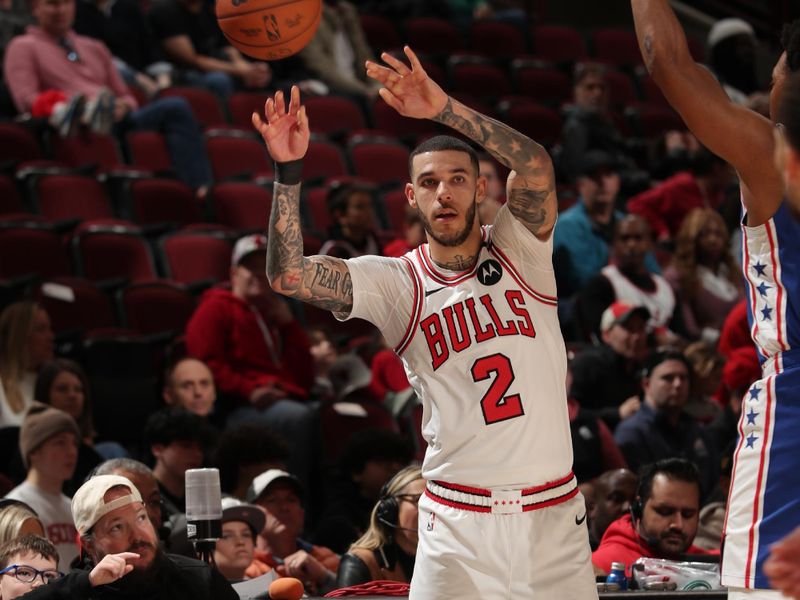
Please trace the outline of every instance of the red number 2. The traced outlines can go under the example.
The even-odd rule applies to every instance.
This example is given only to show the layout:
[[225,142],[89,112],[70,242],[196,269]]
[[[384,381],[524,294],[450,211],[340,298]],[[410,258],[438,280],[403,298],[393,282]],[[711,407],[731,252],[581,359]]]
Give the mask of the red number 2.
[[515,378],[511,362],[507,356],[498,353],[480,358],[475,361],[471,369],[471,373],[475,382],[480,382],[495,376],[490,386],[481,400],[481,406],[485,421],[487,425],[518,417],[524,415],[524,411],[519,394],[505,395]]

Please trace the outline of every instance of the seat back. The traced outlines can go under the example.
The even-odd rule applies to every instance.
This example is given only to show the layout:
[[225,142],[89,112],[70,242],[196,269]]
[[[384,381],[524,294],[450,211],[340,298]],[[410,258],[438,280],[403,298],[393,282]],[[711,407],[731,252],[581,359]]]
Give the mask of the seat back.
[[225,236],[218,233],[197,231],[187,232],[180,231],[160,238],[159,249],[165,276],[179,283],[189,284],[201,281],[228,281],[231,262],[232,245]]

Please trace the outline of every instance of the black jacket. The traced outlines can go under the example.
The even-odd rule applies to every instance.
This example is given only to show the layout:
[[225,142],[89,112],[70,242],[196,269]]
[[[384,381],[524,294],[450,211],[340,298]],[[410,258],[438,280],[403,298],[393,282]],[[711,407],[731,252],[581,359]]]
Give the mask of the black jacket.
[[220,573],[203,562],[181,556],[166,554],[161,557],[153,568],[156,569],[153,580],[145,584],[138,584],[125,577],[108,585],[92,587],[89,580],[90,569],[74,569],[64,577],[47,585],[41,586],[25,595],[26,600],[152,600],[238,600],[239,596]]

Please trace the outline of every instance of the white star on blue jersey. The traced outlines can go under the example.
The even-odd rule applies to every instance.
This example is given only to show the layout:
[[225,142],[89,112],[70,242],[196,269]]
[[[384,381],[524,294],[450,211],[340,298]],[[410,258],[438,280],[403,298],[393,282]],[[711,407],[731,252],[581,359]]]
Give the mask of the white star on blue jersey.
[[754,443],[759,438],[752,433],[746,438],[746,447],[749,448],[754,448]]
[[756,271],[758,275],[758,276],[763,277],[765,274],[765,270],[767,267],[767,265],[761,264],[760,259],[753,267]]
[[767,285],[765,282],[761,282],[759,286],[755,287],[763,298],[767,296],[767,290],[771,289],[772,286]]
[[766,306],[761,310],[762,314],[762,320],[766,321],[768,320],[772,320],[772,313],[773,309],[768,306]]
[[753,409],[751,408],[749,413],[746,416],[748,421],[748,425],[755,425],[755,423],[756,417],[761,413],[755,413]]
[[759,394],[761,390],[761,388],[755,387],[754,385],[754,387],[750,389],[750,400],[758,400]]

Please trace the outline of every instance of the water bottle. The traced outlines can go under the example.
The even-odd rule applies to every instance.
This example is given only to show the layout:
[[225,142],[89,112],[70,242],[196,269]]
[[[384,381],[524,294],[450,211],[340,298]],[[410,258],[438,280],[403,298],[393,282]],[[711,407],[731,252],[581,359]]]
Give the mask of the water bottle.
[[620,591],[627,591],[628,587],[628,581],[625,572],[626,563],[618,562],[612,562],[611,567],[611,571],[606,579],[606,584],[614,583],[618,585]]

